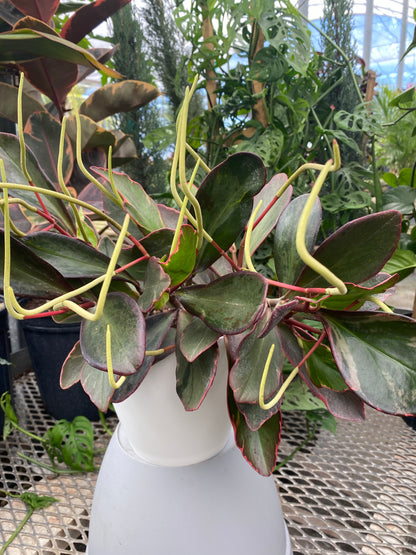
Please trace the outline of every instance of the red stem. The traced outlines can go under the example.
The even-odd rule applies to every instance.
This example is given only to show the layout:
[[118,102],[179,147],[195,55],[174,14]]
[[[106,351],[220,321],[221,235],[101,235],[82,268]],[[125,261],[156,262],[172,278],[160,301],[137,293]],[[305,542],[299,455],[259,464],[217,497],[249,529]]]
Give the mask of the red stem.
[[323,288],[304,288],[297,286],[284,283],[269,279],[267,279],[268,284],[271,285],[290,290],[300,292],[304,294],[325,294],[327,289]]

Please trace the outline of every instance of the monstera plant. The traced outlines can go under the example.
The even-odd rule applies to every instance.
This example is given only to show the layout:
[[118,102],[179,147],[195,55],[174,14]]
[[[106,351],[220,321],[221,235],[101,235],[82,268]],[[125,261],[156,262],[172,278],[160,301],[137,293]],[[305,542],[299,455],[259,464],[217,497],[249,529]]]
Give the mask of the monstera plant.
[[[110,147],[113,164],[118,166],[138,156],[132,139],[118,130],[109,130],[100,124],[104,119],[117,113],[136,109],[156,98],[159,93],[153,85],[135,80],[123,80],[120,74],[103,64],[113,56],[115,48],[84,48],[87,35],[97,26],[131,0],[99,0],[83,5],[77,9],[58,0],[39,0],[32,2],[17,0],[0,0],[0,55],[0,65],[17,74],[22,71],[33,89],[23,93],[24,98],[21,118],[27,145],[38,159],[43,171],[54,184],[58,187],[57,160],[62,117],[69,112],[68,95],[76,86],[95,70],[100,70],[108,76],[122,80],[97,89],[83,102],[79,110],[82,132],[81,148],[84,163],[104,165],[106,161],[106,153]],[[64,181],[79,190],[84,186],[83,176],[74,163],[74,154],[76,138],[76,126],[74,116],[69,114],[62,151],[62,173]],[[17,123],[17,88],[10,84],[0,82],[0,116]],[[58,33],[55,24],[56,14],[73,9],[73,13],[68,17]],[[0,152],[10,149],[5,138],[0,145]],[[43,103],[38,91],[47,97],[51,102]]]
[[[60,383],[66,388],[79,381],[101,411],[128,398],[142,383],[154,363],[173,351],[177,357],[176,380],[178,395],[187,411],[198,410],[213,382],[217,366],[220,339],[224,341],[230,365],[227,388],[229,413],[238,447],[259,474],[270,475],[276,463],[282,423],[281,404],[286,391],[299,381],[337,417],[363,421],[367,404],[389,414],[416,414],[416,321],[392,313],[385,302],[398,277],[380,271],[396,249],[401,229],[401,214],[393,210],[368,215],[344,225],[317,247],[316,240],[321,221],[319,192],[329,172],[337,171],[341,164],[337,143],[333,143],[334,159],[322,164],[307,164],[293,172],[289,179],[280,173],[266,183],[266,170],[259,156],[243,152],[234,154],[212,170],[186,142],[187,110],[193,89],[187,90],[177,124],[177,142],[171,170],[171,190],[178,209],[156,204],[141,187],[126,175],[101,166],[85,173],[96,189],[100,203],[88,203],[73,195],[62,180],[62,158],[57,164],[61,188],[58,192],[42,173],[39,161],[27,151],[20,136],[21,174],[15,173],[16,159],[11,151],[2,151],[1,181],[4,228],[1,233],[2,283],[7,310],[18,319],[52,315],[58,320],[81,319],[80,339],[63,366]],[[256,270],[252,254],[271,234],[274,238],[274,277],[265,277]],[[292,199],[292,183],[306,169],[318,174],[309,194]],[[31,309],[20,306],[16,298],[21,295],[41,300],[40,307]],[[188,153],[195,159],[195,171],[187,176],[185,160]],[[25,216],[31,222],[24,233],[20,223]],[[207,173],[199,184],[196,176],[201,168]],[[86,219],[101,221],[99,226],[85,225]],[[79,141],[82,126],[76,115]]]

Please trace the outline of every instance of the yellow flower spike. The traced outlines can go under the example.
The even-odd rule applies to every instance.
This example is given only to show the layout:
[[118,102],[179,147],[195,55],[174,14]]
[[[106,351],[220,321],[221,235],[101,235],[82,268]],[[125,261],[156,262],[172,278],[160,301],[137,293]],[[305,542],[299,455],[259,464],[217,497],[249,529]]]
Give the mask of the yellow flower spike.
[[[66,118],[64,117],[61,123],[61,127],[59,147],[58,155],[57,168],[57,172],[58,182],[63,194],[70,198],[72,197],[65,183],[63,175],[63,161],[65,138],[66,122]],[[74,215],[77,225],[78,229],[80,230],[84,240],[88,243],[88,239],[84,230],[80,216],[77,209],[75,205],[71,203],[70,205]]]
[[26,160],[26,146],[24,141],[23,122],[23,114],[22,105],[23,97],[24,75],[23,73],[20,73],[20,77],[18,90],[17,107],[17,113],[18,137],[20,148],[20,166],[23,173],[29,183],[32,181],[27,169]]
[[256,273],[256,270],[252,262],[251,257],[251,252],[250,247],[251,237],[255,220],[258,213],[260,209],[262,204],[262,200],[261,199],[253,211],[248,222],[244,246],[244,255],[246,264],[248,269]]
[[326,294],[333,295],[343,295],[347,293],[347,288],[343,281],[341,280],[325,266],[316,260],[308,251],[305,244],[306,229],[307,225],[313,205],[320,192],[328,173],[335,168],[331,160],[325,164],[318,177],[307,200],[301,215],[296,234],[296,245],[297,251],[301,259],[312,269],[330,283],[334,287],[326,289]]
[[78,165],[80,169],[84,176],[88,179],[104,194],[113,201],[115,201],[122,208],[123,203],[119,201],[119,198],[111,194],[86,168],[82,160],[81,145],[81,124],[79,112],[75,110],[76,132],[76,157]]
[[114,376],[112,361],[111,348],[111,335],[110,326],[111,325],[107,324],[106,337],[106,357],[108,377],[110,385],[113,389],[117,389],[121,387],[121,385],[126,381],[126,376],[121,376],[117,382],[115,381]]
[[123,205],[123,200],[115,185],[113,173],[112,168],[112,147],[113,146],[109,145],[108,156],[107,155],[108,172],[110,184],[113,193],[116,198],[118,198],[119,202]]
[[205,173],[210,173],[211,170],[208,166],[197,153],[187,142],[185,145],[187,152],[192,155],[194,159],[198,162],[199,160],[201,167],[207,172]]
[[265,386],[268,375],[270,365],[273,354],[275,347],[274,343],[270,348],[269,352],[263,372],[260,385],[259,392],[259,406],[264,410],[268,410],[274,407],[280,400],[284,394],[290,384],[296,376],[299,370],[298,366],[294,368],[279,390],[271,401],[265,403],[264,398],[264,394]]

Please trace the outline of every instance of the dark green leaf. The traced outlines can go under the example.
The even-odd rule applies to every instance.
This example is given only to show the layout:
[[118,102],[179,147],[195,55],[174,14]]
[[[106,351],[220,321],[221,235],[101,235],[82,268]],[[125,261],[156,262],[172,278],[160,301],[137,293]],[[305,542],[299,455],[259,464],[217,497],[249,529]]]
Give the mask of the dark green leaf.
[[219,333],[215,332],[206,326],[200,318],[194,317],[185,328],[180,338],[180,350],[182,354],[188,362],[192,362],[215,343],[219,337]]
[[109,403],[114,392],[113,388],[110,385],[107,372],[94,368],[88,364],[82,355],[79,341],[75,346],[66,359],[61,371],[60,384],[63,389],[67,389],[79,381],[81,381],[83,388],[97,408],[103,412],[108,410]]
[[101,370],[107,370],[106,347],[107,324],[110,326],[111,336],[111,347],[114,373],[127,375],[133,374],[141,367],[145,354],[145,320],[136,302],[130,297],[123,293],[110,293],[107,297],[103,313],[98,321],[83,320],[81,327],[81,348],[83,356],[90,365]]
[[268,355],[271,347],[275,346],[265,386],[264,396],[265,402],[269,401],[278,390],[282,383],[282,374],[283,358],[280,339],[276,328],[272,329],[265,337],[261,338],[258,337],[261,332],[263,325],[261,321],[259,325],[254,328],[252,332],[245,336],[238,349],[235,362],[230,371],[230,375],[229,382],[234,394],[235,401],[238,403],[259,403],[259,398],[260,384]]
[[405,104],[413,101],[415,97],[415,87],[412,87],[407,89],[403,92],[399,94],[392,99],[389,104],[392,107],[398,107],[402,104]]
[[[36,255],[28,248],[18,240],[11,238],[11,284],[16,295],[25,296],[32,296],[42,298],[53,298],[69,291],[72,289],[70,285],[60,273],[53,267]],[[0,260],[4,262],[4,231],[0,229]],[[3,263],[0,266],[1,287],[3,288],[4,268]]]
[[280,442],[281,426],[281,416],[280,412],[269,419],[256,431],[252,431],[248,426],[243,415],[241,414],[236,405],[231,392],[230,391],[228,401],[231,418],[235,434],[236,445],[241,451],[244,457],[258,473],[264,476],[269,476],[272,472],[276,464],[278,447]]
[[246,329],[256,320],[263,308],[267,287],[267,283],[261,275],[249,272],[237,272],[222,277],[206,285],[196,285],[181,289],[176,295],[178,299],[189,312],[201,318],[207,326],[220,333],[229,334],[238,333]]
[[416,322],[408,318],[392,314],[359,312],[346,314],[341,312],[337,313],[322,312],[323,318],[335,360],[346,382],[355,393],[367,403],[381,411],[394,414],[416,414]]
[[[0,133],[0,157],[3,161],[5,165],[6,177],[9,183],[29,185],[20,167],[20,147],[19,142],[16,136],[7,134]],[[72,218],[69,214],[67,209],[61,200],[52,197],[48,195],[42,195],[42,199],[47,210],[59,220],[68,229],[74,231],[74,226]],[[32,153],[27,150],[27,168],[34,185],[50,191],[55,191],[54,187],[46,177]],[[12,197],[23,199],[32,205],[40,209],[42,209],[34,193],[30,191],[16,190],[9,188],[9,193]]]
[[[213,169],[206,177],[202,183],[196,195],[202,210],[204,229],[223,250],[227,250],[240,235],[246,225],[252,210],[253,202],[253,196],[258,193],[265,183],[266,171],[261,159],[255,155],[247,153],[238,153],[231,156],[225,161]],[[204,242],[198,254],[197,261],[198,266],[202,269],[209,267],[220,256],[218,252],[211,244]]]
[[139,299],[138,304],[143,312],[148,312],[153,306],[156,301],[158,301],[164,292],[170,285],[170,280],[169,275],[165,272],[157,259],[153,257],[148,261],[144,279],[143,292]]
[[110,259],[96,249],[80,240],[50,232],[40,232],[27,235],[22,241],[32,252],[50,264],[66,278],[90,278],[97,277],[104,274],[107,270]]
[[98,62],[88,51],[58,36],[30,29],[19,29],[0,34],[0,63],[4,64],[11,63],[18,63],[36,59],[43,56],[55,59],[88,66],[101,71],[110,77],[121,78],[120,74]]
[[[345,282],[357,284],[367,280],[381,270],[396,248],[400,236],[401,222],[401,217],[398,211],[385,211],[362,217],[348,223],[343,226],[321,244],[318,250],[314,253],[314,257],[328,268],[339,278]],[[307,267],[301,274],[297,284],[303,287],[328,287],[327,281],[315,273],[311,268]]]
[[350,307],[355,310],[361,308],[366,301],[371,296],[375,296],[385,292],[396,284],[399,279],[398,275],[391,276],[386,273],[380,273],[359,285],[347,284],[347,293],[344,295],[332,296],[322,302],[322,307],[334,310],[344,310]]
[[[293,200],[283,212],[276,226],[274,244],[274,258],[276,271],[279,281],[290,284],[294,284],[305,265],[297,253],[296,244],[296,234],[299,221],[301,214],[310,195],[301,195]],[[322,219],[322,212],[318,198],[314,203],[306,229],[305,243],[309,253],[313,250]]]
[[[313,353],[309,355],[306,363],[309,375],[313,383],[318,387],[325,387],[337,391],[346,391],[348,387],[341,375],[332,355],[326,346],[320,344]],[[309,353],[314,344],[309,342],[304,341],[302,342],[305,355]]]
[[[176,315],[176,311],[171,311],[156,314],[146,318],[146,350],[155,350],[160,348],[168,332],[172,326]],[[115,391],[112,400],[114,402],[121,402],[130,396],[139,386],[147,374],[155,359],[155,356],[145,356],[144,361],[138,372],[130,376],[127,376],[126,380],[120,388]]]

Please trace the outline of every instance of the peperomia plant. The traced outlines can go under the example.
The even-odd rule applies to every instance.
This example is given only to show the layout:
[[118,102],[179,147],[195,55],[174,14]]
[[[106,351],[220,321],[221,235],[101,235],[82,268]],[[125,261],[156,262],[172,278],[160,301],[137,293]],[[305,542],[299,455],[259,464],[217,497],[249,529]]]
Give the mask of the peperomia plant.
[[[266,170],[258,155],[237,152],[212,170],[186,142],[187,110],[196,83],[186,92],[177,123],[177,142],[172,164],[171,188],[178,210],[156,204],[137,183],[132,182],[127,175],[98,167],[90,177],[96,188],[100,207],[73,196],[62,181],[60,192],[47,185],[35,158],[28,154],[20,137],[21,163],[28,182],[12,182],[12,163],[6,154],[1,167],[2,208],[4,215],[2,250],[4,299],[9,312],[18,319],[51,315],[60,320],[76,317],[82,319],[80,340],[62,366],[61,385],[66,388],[79,381],[101,411],[111,402],[120,403],[138,388],[155,362],[173,351],[177,359],[177,392],[186,410],[197,410],[214,380],[219,351],[218,339],[224,337],[229,361],[228,404],[236,442],[245,457],[260,474],[269,475],[275,467],[281,428],[281,405],[286,389],[298,378],[338,417],[362,421],[365,403],[389,414],[416,414],[416,321],[393,314],[384,301],[398,278],[380,271],[396,249],[400,234],[401,214],[393,210],[372,214],[346,224],[317,247],[315,243],[321,220],[319,192],[328,174],[340,168],[339,149],[334,142],[335,157],[324,165],[313,163],[302,166],[288,179],[281,173],[266,183]],[[274,239],[275,280],[258,273],[252,261],[253,254],[272,232]],[[309,194],[292,199],[292,183],[305,169],[320,172]],[[86,212],[103,222],[110,233],[82,233],[82,218]],[[23,234],[14,222],[17,210],[36,222],[36,230]],[[38,308],[27,308],[18,303],[18,295],[40,299]],[[195,168],[189,180],[184,169],[187,152],[195,159]],[[195,182],[199,167],[208,173],[199,186]],[[293,367],[288,375],[283,372],[284,359]]]

